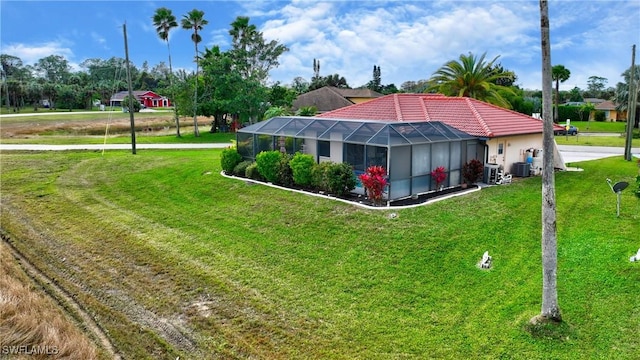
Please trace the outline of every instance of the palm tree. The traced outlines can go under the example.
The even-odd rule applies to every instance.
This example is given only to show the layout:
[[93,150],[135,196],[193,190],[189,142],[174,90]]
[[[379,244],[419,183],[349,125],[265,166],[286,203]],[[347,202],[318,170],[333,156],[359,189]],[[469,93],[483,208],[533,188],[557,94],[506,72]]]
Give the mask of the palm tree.
[[552,80],[555,81],[555,103],[554,122],[558,123],[558,116],[559,94],[559,83],[564,82],[569,79],[570,75],[570,71],[562,65],[554,65],[551,70],[552,74]]
[[194,117],[194,134],[197,138],[200,136],[198,128],[197,117],[198,79],[198,67],[199,63],[198,48],[198,43],[201,42],[202,38],[198,32],[203,29],[203,26],[208,24],[208,21],[204,17],[204,12],[196,9],[194,9],[182,17],[181,24],[183,29],[192,29],[193,31],[191,38],[195,45],[195,62],[196,62],[194,99],[193,109]]
[[169,83],[172,90],[172,100],[174,103],[174,111],[176,126],[176,136],[181,138],[177,103],[175,103],[175,90],[173,87],[173,76],[171,54],[169,40],[169,34],[172,29],[178,27],[178,24],[175,17],[170,9],[163,7],[157,9],[152,19],[158,35],[160,39],[166,42],[169,56]]
[[489,62],[485,62],[486,52],[479,58],[470,53],[468,55],[460,54],[459,61],[453,60],[449,61],[433,74],[429,81],[430,85],[427,91],[436,91],[448,96],[468,97],[487,102],[506,108],[511,108],[511,104],[499,93],[502,91],[509,93],[514,93],[511,89],[505,86],[497,85],[498,80],[506,78],[513,78],[514,74],[510,71],[500,70],[500,68],[494,68],[494,63],[500,57],[497,56]]
[[237,49],[247,50],[247,45],[253,36],[257,33],[257,29],[255,25],[249,25],[249,17],[239,16],[231,23],[232,29],[228,32],[232,37],[233,47]]
[[540,0],[541,30],[543,107],[542,113],[543,121],[543,157],[542,190],[542,263],[543,280],[541,313],[530,321],[535,324],[547,321],[561,321],[561,315],[558,303],[557,288],[557,243],[556,220],[556,211],[553,145],[553,124],[551,116],[551,81],[552,75],[550,55],[550,43],[549,28],[548,5],[546,0]]

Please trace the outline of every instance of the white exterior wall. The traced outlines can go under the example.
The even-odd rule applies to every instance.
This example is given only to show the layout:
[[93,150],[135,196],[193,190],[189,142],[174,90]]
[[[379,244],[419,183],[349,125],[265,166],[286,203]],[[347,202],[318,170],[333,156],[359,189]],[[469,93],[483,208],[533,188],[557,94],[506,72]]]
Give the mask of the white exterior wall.
[[[536,134],[519,135],[500,137],[491,139],[486,142],[488,146],[488,162],[503,166],[505,172],[511,172],[512,164],[519,162],[526,162],[526,151],[529,149],[542,149],[543,137],[542,133]],[[503,154],[499,154],[500,143],[502,144]]]

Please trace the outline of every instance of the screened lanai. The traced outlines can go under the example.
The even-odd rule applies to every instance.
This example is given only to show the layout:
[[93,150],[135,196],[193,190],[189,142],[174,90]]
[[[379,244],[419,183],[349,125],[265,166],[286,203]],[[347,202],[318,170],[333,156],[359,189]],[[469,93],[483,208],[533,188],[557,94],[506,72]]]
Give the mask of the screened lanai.
[[[437,121],[398,122],[394,121],[354,120],[302,117],[276,117],[239,129],[237,133],[237,150],[246,160],[255,160],[255,156],[262,151],[278,150],[290,154],[300,152],[313,155],[317,162],[329,161],[350,163],[357,175],[364,173],[368,166],[379,165],[386,167],[389,177],[389,191],[386,195],[387,200],[395,200],[435,190],[430,174],[433,169],[442,165],[448,174],[443,186],[455,186],[461,183],[461,167],[467,161],[473,159],[483,159],[483,148],[477,138]],[[365,193],[359,182],[354,192]]]

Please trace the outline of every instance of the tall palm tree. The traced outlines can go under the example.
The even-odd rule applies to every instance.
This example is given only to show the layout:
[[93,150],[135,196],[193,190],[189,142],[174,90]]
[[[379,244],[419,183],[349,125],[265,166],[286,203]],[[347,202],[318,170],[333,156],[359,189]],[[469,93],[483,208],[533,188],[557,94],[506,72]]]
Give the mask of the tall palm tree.
[[228,32],[232,37],[233,46],[237,49],[247,50],[247,45],[253,36],[257,33],[257,29],[255,25],[249,24],[249,17],[239,16],[231,23],[232,29]]
[[551,114],[551,81],[552,75],[551,64],[548,7],[547,0],[540,0],[541,32],[543,107],[542,111],[543,123],[543,162],[542,185],[542,237],[541,241],[542,255],[542,267],[543,277],[541,314],[531,319],[531,323],[550,321],[561,321],[561,315],[558,303],[557,288],[557,245],[555,188],[553,140],[553,124]]
[[160,39],[166,42],[168,50],[169,68],[169,83],[172,90],[172,100],[174,103],[174,111],[176,126],[176,136],[181,138],[178,111],[175,95],[175,90],[173,87],[173,76],[171,54],[169,40],[169,34],[172,29],[178,27],[178,24],[175,17],[170,9],[163,7],[157,9],[152,18],[154,26],[156,27],[156,31]]
[[494,68],[494,64],[499,57],[497,56],[489,62],[485,62],[486,53],[482,54],[479,59],[471,53],[467,55],[461,54],[458,61],[452,60],[444,64],[440,69],[435,72],[429,80],[430,85],[427,91],[436,91],[448,96],[468,97],[491,103],[506,108],[511,108],[511,104],[499,93],[502,91],[509,93],[513,92],[510,88],[497,85],[498,80],[506,78],[513,78],[514,75],[511,71],[499,70],[501,68]]
[[182,29],[192,29],[193,31],[191,38],[195,45],[195,61],[196,63],[194,99],[193,109],[194,117],[194,135],[197,137],[201,136],[198,129],[197,116],[198,81],[198,68],[199,64],[198,47],[198,43],[202,41],[202,37],[198,32],[202,30],[204,26],[208,24],[208,21],[204,17],[204,11],[194,9],[185,15],[184,14],[181,21]]
[[554,122],[558,123],[558,117],[559,95],[559,83],[564,82],[569,79],[570,75],[570,71],[562,65],[554,65],[551,70],[552,74],[552,80],[555,81],[555,110],[553,118]]

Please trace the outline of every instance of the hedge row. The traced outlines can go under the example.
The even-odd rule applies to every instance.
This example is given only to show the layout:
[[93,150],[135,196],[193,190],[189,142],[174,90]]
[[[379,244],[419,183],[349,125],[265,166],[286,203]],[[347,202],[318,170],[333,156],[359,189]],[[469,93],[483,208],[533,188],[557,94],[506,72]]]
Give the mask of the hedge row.
[[276,151],[264,151],[258,154],[255,162],[244,160],[235,148],[226,148],[221,155],[221,165],[225,174],[248,178],[261,181],[265,181],[287,187],[299,187],[313,191],[321,191],[338,196],[344,196],[356,188],[356,178],[352,168],[348,163],[342,163],[324,162],[319,164],[315,162],[312,155],[297,153],[293,156]]

